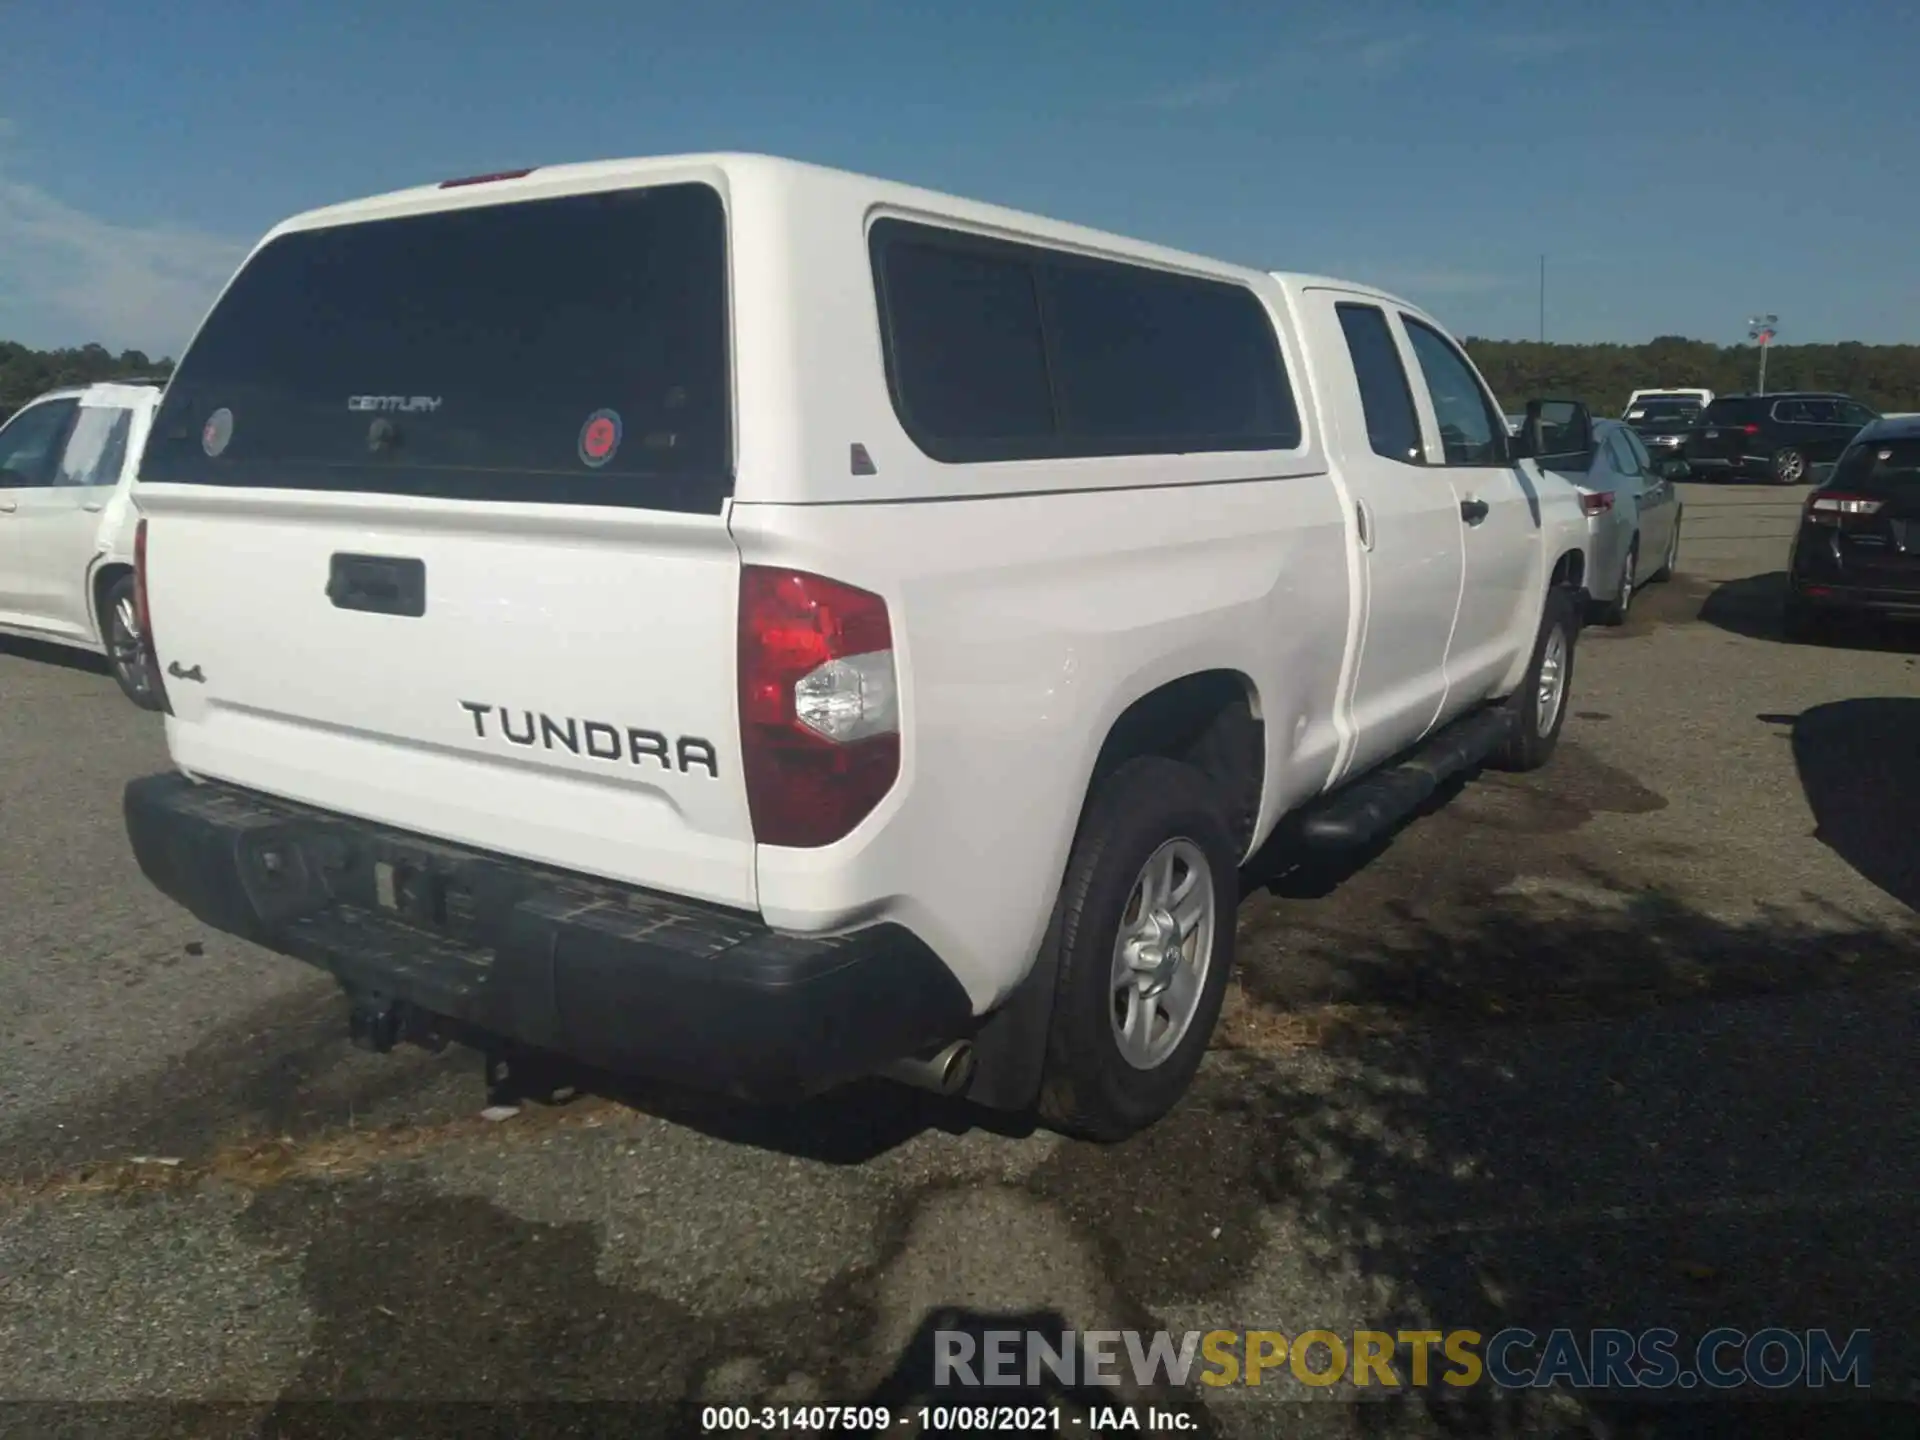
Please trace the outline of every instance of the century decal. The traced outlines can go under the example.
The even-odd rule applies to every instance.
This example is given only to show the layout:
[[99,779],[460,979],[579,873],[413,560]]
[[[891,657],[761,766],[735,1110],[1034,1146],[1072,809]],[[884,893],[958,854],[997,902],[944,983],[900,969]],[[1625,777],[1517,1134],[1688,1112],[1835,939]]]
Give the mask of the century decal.
[[477,738],[500,739],[519,747],[562,751],[586,758],[689,773],[697,767],[713,778],[718,778],[717,748],[705,738],[667,735],[653,730],[573,717],[557,717],[531,710],[502,707],[463,700],[458,703],[470,715]]
[[357,395],[348,397],[347,408],[351,411],[363,411],[415,413],[434,413],[443,403],[442,397],[419,396]]

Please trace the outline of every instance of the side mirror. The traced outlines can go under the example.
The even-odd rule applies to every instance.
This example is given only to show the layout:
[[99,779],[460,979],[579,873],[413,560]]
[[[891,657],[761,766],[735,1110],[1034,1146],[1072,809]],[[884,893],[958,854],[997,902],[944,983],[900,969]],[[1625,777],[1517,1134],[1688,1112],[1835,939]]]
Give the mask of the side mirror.
[[1532,458],[1542,464],[1562,468],[1584,468],[1590,462],[1594,445],[1591,414],[1582,402],[1570,400],[1534,399],[1527,402],[1525,419],[1515,440],[1518,458]]

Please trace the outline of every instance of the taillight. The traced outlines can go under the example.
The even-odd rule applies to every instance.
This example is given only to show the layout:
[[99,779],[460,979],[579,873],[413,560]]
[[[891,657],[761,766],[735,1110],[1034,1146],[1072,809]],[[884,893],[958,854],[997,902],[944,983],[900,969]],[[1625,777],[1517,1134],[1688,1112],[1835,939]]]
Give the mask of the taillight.
[[755,839],[760,843],[801,848],[827,845],[844,837],[876,807],[898,778],[900,758],[898,690],[888,612],[882,597],[817,575],[748,565],[741,572],[739,622],[739,682],[744,773]]
[[1815,524],[1839,525],[1842,516],[1871,516],[1882,508],[1884,501],[1862,496],[1837,493],[1816,493],[1810,497],[1806,507],[1806,519]]
[[1583,514],[1590,517],[1604,513],[1613,507],[1615,499],[1613,492],[1581,492],[1580,503]]
[[147,553],[148,533],[148,520],[143,517],[137,521],[134,540],[135,607],[141,650],[154,690],[164,712],[172,714],[157,659],[149,594]]

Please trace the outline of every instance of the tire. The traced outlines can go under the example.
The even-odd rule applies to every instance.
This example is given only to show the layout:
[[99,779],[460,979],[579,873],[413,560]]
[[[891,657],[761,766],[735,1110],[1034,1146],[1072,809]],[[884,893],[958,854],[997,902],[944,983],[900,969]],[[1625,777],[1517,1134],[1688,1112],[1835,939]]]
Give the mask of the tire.
[[[1038,1111],[1045,1123],[1067,1134],[1107,1142],[1123,1139],[1158,1121],[1182,1098],[1201,1062],[1219,1016],[1233,959],[1238,858],[1215,786],[1196,768],[1161,757],[1130,760],[1097,787],[1076,837],[1046,942],[1054,953],[1056,988]],[[1185,892],[1196,908],[1210,895],[1210,911],[1184,917],[1194,924],[1169,963],[1163,989],[1148,998],[1142,971],[1123,971],[1125,932],[1132,932],[1136,957],[1145,938],[1148,955],[1170,935],[1164,928],[1155,934],[1138,888],[1146,870],[1172,861],[1167,872],[1211,889]],[[1129,1016],[1144,1011],[1146,1050],[1128,1059],[1116,1011]],[[1173,1009],[1185,1017],[1180,1025],[1155,1026]],[[1205,969],[1196,981],[1192,964],[1205,954]],[[1164,922],[1178,908],[1161,906]]]
[[1676,572],[1684,509],[1676,509],[1668,546],[1660,569],[1650,577],[1649,583],[1670,581]]
[[138,708],[152,712],[161,709],[160,691],[139,633],[134,577],[128,573],[114,580],[102,598],[100,627],[110,670],[123,695]]
[[1634,579],[1638,566],[1639,535],[1636,533],[1630,542],[1614,599],[1601,607],[1600,616],[1602,623],[1610,627],[1617,627],[1625,625],[1636,590]]
[[[1488,760],[1494,768],[1516,772],[1530,771],[1544,766],[1551,757],[1564,724],[1574,668],[1575,644],[1578,630],[1575,600],[1566,590],[1556,587],[1548,592],[1534,646],[1532,659],[1521,685],[1507,703],[1513,721],[1510,735]],[[1543,684],[1551,657],[1558,652],[1550,719],[1543,715]]]
[[1804,454],[1796,448],[1788,447],[1775,452],[1771,466],[1771,475],[1776,484],[1796,485],[1806,482],[1809,467]]

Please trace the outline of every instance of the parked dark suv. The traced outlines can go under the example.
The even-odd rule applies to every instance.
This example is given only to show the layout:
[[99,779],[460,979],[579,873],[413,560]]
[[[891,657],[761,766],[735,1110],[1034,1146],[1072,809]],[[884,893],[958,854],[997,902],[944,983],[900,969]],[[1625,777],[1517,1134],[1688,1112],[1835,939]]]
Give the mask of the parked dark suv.
[[1831,476],[1808,497],[1790,556],[1784,620],[1790,638],[1814,638],[1824,622],[1850,614],[1874,613],[1920,619],[1920,416],[1878,421],[1862,430],[1842,455]]
[[1717,397],[1701,415],[1685,440],[1685,459],[1699,478],[1763,478],[1787,485],[1819,480],[1861,428],[1879,418],[1874,411],[1845,395],[1828,392],[1782,392],[1765,395],[1730,395]]

